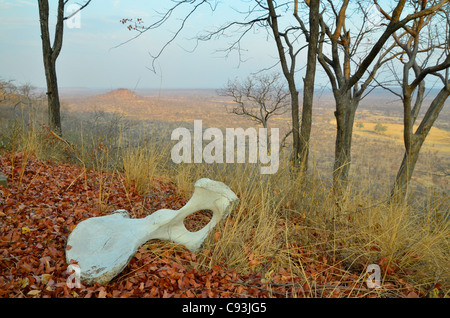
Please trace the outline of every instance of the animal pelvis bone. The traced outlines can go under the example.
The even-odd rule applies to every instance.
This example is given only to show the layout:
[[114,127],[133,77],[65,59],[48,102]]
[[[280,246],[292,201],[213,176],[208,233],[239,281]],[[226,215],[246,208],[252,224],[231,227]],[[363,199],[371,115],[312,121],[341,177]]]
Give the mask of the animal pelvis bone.
[[[209,233],[219,221],[227,216],[233,204],[237,203],[238,199],[234,192],[222,182],[214,181],[203,177],[195,183],[194,193],[185,206],[178,210],[161,209],[144,218],[138,219],[131,219],[126,210],[118,210],[107,216],[93,217],[80,222],[69,235],[66,246],[66,262],[78,267],[78,272],[80,280],[89,285],[95,283],[104,284],[108,282],[124,269],[139,247],[147,241],[153,239],[169,240],[182,245],[192,251],[199,249]],[[207,226],[196,232],[191,232],[186,229],[183,222],[186,217],[200,210],[211,210],[213,215]]]

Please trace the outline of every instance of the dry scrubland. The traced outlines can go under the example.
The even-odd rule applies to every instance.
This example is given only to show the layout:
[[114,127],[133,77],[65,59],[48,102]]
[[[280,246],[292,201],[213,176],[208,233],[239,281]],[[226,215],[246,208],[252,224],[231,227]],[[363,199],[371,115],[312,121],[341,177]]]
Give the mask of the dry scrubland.
[[[156,180],[175,183],[177,194],[184,199],[190,198],[195,180],[206,177],[225,182],[239,197],[240,203],[227,220],[221,223],[207,240],[197,261],[202,268],[211,269],[217,264],[236,270],[239,274],[262,273],[264,289],[292,287],[284,296],[302,296],[300,291],[292,292],[292,288],[307,284],[309,297],[401,297],[405,296],[442,297],[450,295],[450,247],[448,180],[450,161],[450,133],[448,124],[448,107],[426,141],[415,172],[409,206],[394,206],[387,203],[389,191],[403,155],[400,110],[379,98],[367,101],[358,113],[354,133],[352,184],[338,209],[329,189],[329,179],[333,160],[334,124],[332,104],[325,94],[320,95],[315,108],[310,173],[303,179],[292,173],[287,159],[289,146],[281,154],[279,171],[273,175],[260,175],[256,164],[172,164],[169,151],[176,142],[170,140],[170,133],[176,127],[192,128],[193,119],[202,119],[204,127],[249,127],[252,123],[238,116],[224,113],[226,103],[212,91],[141,91],[135,94],[123,89],[109,93],[87,97],[65,91],[63,111],[64,141],[56,139],[37,123],[42,122],[45,111],[37,107],[20,110],[3,109],[1,142],[4,148],[17,152],[31,153],[41,160],[68,161],[85,169],[102,170],[123,177],[125,183],[143,196],[149,196]],[[382,288],[369,291],[365,285],[366,269],[369,264],[379,264],[382,270]],[[268,127],[279,127],[282,137],[289,127],[289,115],[273,118]],[[382,133],[373,129],[378,122],[387,128]],[[142,215],[153,211],[138,206]],[[207,212],[199,218],[208,221]]]
[[[231,105],[229,100],[217,95],[214,90],[143,90],[133,93],[122,88],[111,92],[97,92],[98,95],[85,97],[86,91],[66,91],[65,108],[73,113],[90,112],[99,122],[109,117],[114,119],[115,124],[126,124],[127,128],[138,126],[136,120],[145,120],[153,122],[148,128],[140,128],[147,134],[157,125],[167,128],[167,133],[164,137],[159,133],[165,143],[170,142],[170,133],[173,128],[180,127],[193,128],[193,120],[202,119],[204,127],[233,128],[240,127],[244,128],[255,127],[253,122],[243,117],[227,113],[227,106]],[[364,99],[356,116],[354,129],[352,178],[354,182],[370,183],[365,186],[374,191],[388,191],[403,158],[402,105],[389,94],[376,91]],[[423,146],[413,177],[412,188],[423,193],[430,189],[447,190],[449,185],[450,149],[450,109],[446,105]],[[331,173],[334,159],[335,125],[333,98],[329,93],[318,92],[316,104],[313,111],[313,123],[310,165],[316,168],[315,172],[327,179]],[[269,122],[269,127],[276,127],[280,129],[280,139],[290,130],[290,115],[288,111],[285,115],[274,116]],[[378,132],[373,129],[378,123],[387,128],[384,132]]]

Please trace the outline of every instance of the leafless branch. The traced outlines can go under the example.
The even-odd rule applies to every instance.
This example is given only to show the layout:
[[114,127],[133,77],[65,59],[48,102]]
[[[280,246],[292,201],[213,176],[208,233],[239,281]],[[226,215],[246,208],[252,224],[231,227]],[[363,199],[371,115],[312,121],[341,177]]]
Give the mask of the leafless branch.
[[[209,5],[212,11],[214,11],[217,5],[213,5],[210,0],[202,0],[197,3],[196,4],[197,0],[174,0],[175,4],[163,13],[159,14],[162,16],[160,18],[148,26],[140,28],[132,28],[138,33],[133,37],[111,48],[114,49],[126,44],[136,39],[145,33],[151,30],[159,28],[167,22],[177,9],[186,4],[191,5],[195,4],[181,20],[181,23],[171,37],[165,43],[159,50],[155,55],[148,53],[152,58],[152,63],[149,69],[155,73],[156,73],[155,65],[156,61],[162,54],[165,50],[179,35],[181,33],[190,17],[203,5]],[[123,21],[128,19],[124,19]]]
[[[66,17],[63,18],[63,20],[65,20],[69,19],[73,17],[86,7],[88,6],[91,1],[92,0],[88,0],[87,2],[74,12],[70,15]],[[66,4],[67,4],[68,0],[67,0],[63,3]]]

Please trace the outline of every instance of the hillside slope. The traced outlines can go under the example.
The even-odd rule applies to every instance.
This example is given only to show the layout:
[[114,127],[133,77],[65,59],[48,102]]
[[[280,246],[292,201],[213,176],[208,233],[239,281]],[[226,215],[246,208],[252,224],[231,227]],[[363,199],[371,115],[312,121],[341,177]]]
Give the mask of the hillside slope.
[[[180,246],[155,240],[143,245],[122,273],[105,286],[96,285],[70,289],[67,283],[68,275],[64,254],[65,243],[69,234],[78,223],[87,218],[106,214],[120,208],[127,209],[132,217],[142,217],[161,208],[178,209],[186,203],[177,193],[176,185],[153,179],[151,195],[143,196],[136,194],[133,188],[128,192],[120,175],[103,173],[65,164],[56,164],[49,162],[40,162],[33,157],[24,153],[5,153],[0,160],[0,171],[8,177],[9,188],[0,187],[1,198],[0,215],[0,297],[158,297],[377,297],[386,293],[398,296],[419,297],[420,293],[402,279],[389,283],[381,290],[366,289],[365,282],[359,275],[344,271],[341,264],[323,258],[319,259],[311,257],[309,252],[299,249],[295,256],[297,262],[301,259],[305,277],[301,278],[291,274],[288,268],[280,268],[278,272],[263,273],[259,271],[244,275],[220,264],[214,264],[210,267],[202,265],[200,258],[209,256],[207,250],[194,254]],[[186,222],[188,228],[197,224],[199,220],[194,218]],[[249,259],[249,267],[254,266],[255,260]]]

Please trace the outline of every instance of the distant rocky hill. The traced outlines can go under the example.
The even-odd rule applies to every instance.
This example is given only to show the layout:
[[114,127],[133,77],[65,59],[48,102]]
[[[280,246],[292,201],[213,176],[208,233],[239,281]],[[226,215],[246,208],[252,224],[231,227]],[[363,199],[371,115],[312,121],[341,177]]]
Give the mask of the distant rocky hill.
[[127,89],[123,88],[119,88],[114,90],[107,93],[96,96],[95,95],[95,99],[100,100],[109,100],[113,99],[124,100],[131,100],[142,99],[142,97]]
[[120,113],[129,117],[134,117],[138,118],[143,116],[145,117],[149,115],[155,107],[155,101],[138,95],[128,89],[120,88],[103,94],[87,97],[70,98],[65,99],[66,109],[73,112],[96,112],[100,111],[110,113]]

